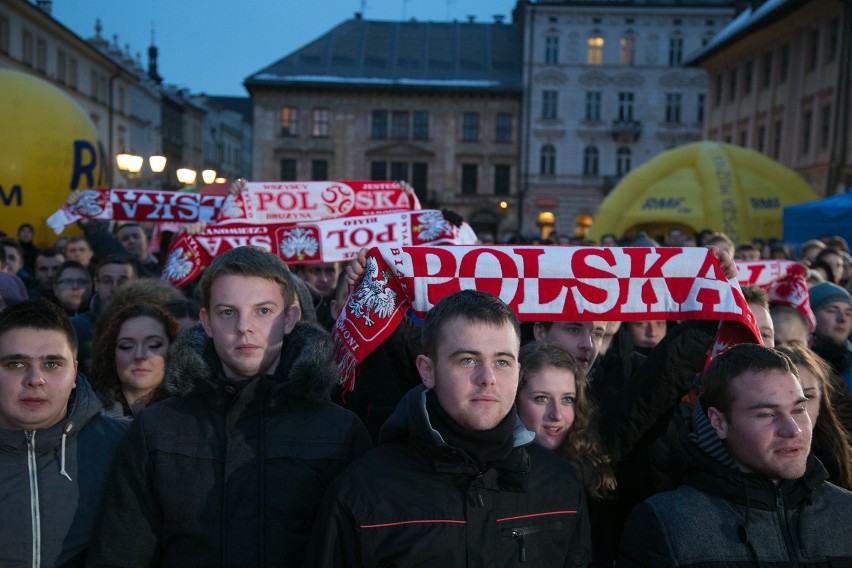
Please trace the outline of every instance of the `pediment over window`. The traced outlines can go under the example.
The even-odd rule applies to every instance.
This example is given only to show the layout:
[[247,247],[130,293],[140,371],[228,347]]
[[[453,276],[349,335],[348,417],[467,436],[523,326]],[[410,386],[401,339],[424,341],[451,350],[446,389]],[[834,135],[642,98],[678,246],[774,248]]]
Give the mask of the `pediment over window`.
[[416,158],[427,159],[435,156],[434,151],[428,149],[418,145],[413,144],[403,141],[391,142],[377,146],[366,151],[365,155],[369,157],[380,157],[388,159],[397,158],[401,158],[412,159]]
[[645,80],[643,76],[635,72],[630,71],[626,71],[613,76],[612,83],[619,87],[638,87],[642,85]]
[[612,81],[611,77],[600,71],[595,70],[583,74],[579,76],[578,80],[581,85],[592,87],[603,87],[609,85]]
[[568,79],[566,75],[562,73],[554,71],[546,71],[538,74],[534,77],[534,81],[538,83],[547,85],[558,84],[564,84],[568,82]]

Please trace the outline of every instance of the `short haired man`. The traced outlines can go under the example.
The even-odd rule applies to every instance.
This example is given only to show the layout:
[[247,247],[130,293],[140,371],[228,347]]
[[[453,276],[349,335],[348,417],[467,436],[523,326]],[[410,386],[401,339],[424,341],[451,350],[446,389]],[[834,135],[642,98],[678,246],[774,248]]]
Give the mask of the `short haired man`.
[[0,566],[82,566],[92,530],[104,482],[117,444],[127,426],[101,415],[102,406],[83,375],[76,373],[76,336],[62,309],[46,300],[26,300],[0,312],[0,474],[0,527]]
[[295,273],[307,283],[313,297],[313,306],[303,306],[303,309],[313,309],[316,314],[317,322],[330,331],[334,323],[334,319],[331,314],[330,303],[334,296],[336,284],[341,271],[339,263],[323,263],[312,265],[299,265],[295,267]]
[[63,252],[66,259],[78,262],[88,269],[94,255],[91,247],[85,237],[78,235],[73,235],[68,238]]
[[767,291],[757,286],[742,286],[743,295],[755,319],[755,322],[765,346],[770,347],[775,347],[775,333],[774,324],[769,311],[769,297]]
[[692,431],[682,439],[682,485],[674,491],[655,495],[634,509],[623,532],[618,566],[768,565],[833,565],[833,561],[852,560],[852,539],[848,539],[852,520],[852,494],[827,482],[826,468],[810,453],[812,426],[796,368],[786,356],[768,347],[741,343],[716,356],[704,373],[702,393],[692,415]]
[[770,308],[770,313],[773,324],[775,335],[775,346],[792,346],[796,344],[802,347],[807,347],[810,342],[810,336],[809,325],[807,317],[801,312],[795,308],[787,305],[779,304],[773,304]]
[[70,317],[77,315],[88,310],[89,302],[92,292],[92,280],[88,271],[81,263],[71,260],[66,260],[58,269],[55,277],[54,288],[57,304],[65,310],[66,314]]
[[816,319],[816,328],[812,337],[811,348],[831,365],[835,372],[852,388],[852,342],[849,337],[852,332],[852,295],[845,289],[828,281],[813,286],[809,290],[809,300]]
[[668,322],[665,320],[644,320],[646,321],[624,322],[625,329],[632,335],[634,349],[645,355],[661,341],[666,335],[668,328]]
[[46,249],[41,249],[36,253],[34,268],[34,283],[28,291],[31,299],[44,298],[55,302],[54,285],[54,278],[59,268],[65,260],[63,255],[57,248],[48,248]]
[[570,322],[543,322],[534,323],[533,333],[535,340],[551,342],[568,351],[577,362],[584,373],[588,375],[600,353],[608,322],[602,321]]
[[93,565],[158,566],[255,566],[299,565],[316,515],[316,506],[333,477],[370,446],[368,434],[355,415],[329,402],[330,391],[338,378],[329,335],[314,325],[301,323],[286,265],[274,254],[252,247],[238,247],[216,257],[199,282],[202,302],[201,324],[184,332],[172,347],[165,380],[172,397],[150,407],[136,418],[118,451],[89,560]]
[[586,566],[589,560],[589,529],[584,494],[575,473],[564,459],[532,443],[534,437],[519,421],[514,408],[519,372],[520,329],[515,314],[500,300],[482,292],[467,290],[445,297],[427,314],[422,331],[423,352],[416,361],[423,384],[407,393],[381,431],[379,445],[340,476],[324,500],[306,561],[309,566],[510,566],[522,561],[534,566]]

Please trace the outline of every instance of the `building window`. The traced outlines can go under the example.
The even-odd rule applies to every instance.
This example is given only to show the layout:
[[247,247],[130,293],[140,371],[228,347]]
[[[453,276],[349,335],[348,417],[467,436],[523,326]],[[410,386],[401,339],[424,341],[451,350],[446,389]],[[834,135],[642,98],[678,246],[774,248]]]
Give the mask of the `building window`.
[[633,119],[634,92],[618,92],[618,120],[622,122],[627,121],[632,121]]
[[371,162],[371,180],[387,180],[387,166],[386,162]]
[[312,115],[312,137],[326,137],[330,136],[330,110],[326,108],[314,108]]
[[776,161],[780,159],[780,155],[782,140],[782,130],[783,124],[781,120],[774,122],[774,130],[773,134],[774,138],[773,143],[773,157]]
[[679,36],[676,36],[669,39],[669,66],[673,67],[681,65],[683,57],[683,50],[684,42],[683,38]]
[[714,92],[715,90],[714,102],[717,107],[721,104],[722,98],[723,79],[721,74],[717,74],[714,79]]
[[35,68],[38,72],[45,73],[47,66],[47,45],[44,39],[39,38],[36,42],[35,64]]
[[762,153],[765,149],[765,141],[766,131],[765,126],[762,125],[758,127],[757,134],[757,150]]
[[416,196],[423,202],[425,202],[428,195],[428,164],[424,162],[415,162],[411,164],[411,185],[414,187]]
[[298,136],[298,109],[294,107],[285,106],[280,108],[280,122],[281,136]]
[[698,93],[697,98],[696,122],[699,124],[703,124],[704,120],[705,107],[705,103],[706,97],[704,93]]
[[545,39],[545,64],[558,64],[559,44],[559,36],[547,36]]
[[410,116],[408,111],[393,111],[391,114],[391,133],[392,139],[399,140],[406,140],[409,136],[409,126]]
[[391,180],[398,181],[409,181],[409,164],[406,162],[391,162],[390,167],[390,172]]
[[509,113],[497,113],[495,125],[495,141],[504,143],[513,141],[513,115]]
[[747,131],[743,129],[740,133],[739,138],[739,145],[744,148],[747,147]]
[[542,105],[541,118],[545,120],[552,120],[557,119],[558,91],[552,90],[544,90],[542,93]]
[[627,174],[631,168],[631,150],[626,147],[619,147],[616,153],[616,173],[619,178]]
[[328,166],[328,160],[311,160],[311,179],[314,181],[323,181],[329,179]]
[[540,175],[547,176],[555,175],[556,152],[554,146],[550,144],[546,144],[541,148],[540,155]]
[[802,119],[802,154],[807,154],[810,150],[812,127],[811,129],[812,117],[812,112],[808,110],[803,112]]
[[781,53],[779,75],[779,81],[783,83],[787,80],[789,70],[790,54],[790,44],[784,44],[781,49]]
[[76,90],[78,85],[78,64],[77,59],[73,57],[69,57],[68,78],[68,83],[71,88]]
[[388,112],[384,110],[373,110],[371,114],[371,138],[376,139],[387,139],[388,135]]
[[280,181],[297,181],[297,160],[288,158],[280,160]]
[[594,146],[588,146],[584,149],[583,158],[583,176],[599,176],[599,150]]
[[737,69],[735,68],[730,70],[729,75],[728,96],[728,100],[731,102],[735,101],[737,93]]
[[478,177],[478,164],[462,164],[462,182],[461,187],[463,195],[477,195]]
[[752,90],[753,72],[753,61],[747,61],[744,67],[743,86],[743,95],[750,95]]
[[479,139],[479,113],[473,112],[467,112],[463,114],[463,120],[462,141],[477,142]]
[[416,140],[429,140],[430,122],[430,116],[429,112],[423,111],[415,111],[413,114],[413,121],[412,138]]
[[31,32],[25,29],[22,34],[22,62],[26,65],[32,67],[33,63],[33,37]]
[[820,128],[820,147],[824,150],[829,148],[831,124],[831,105],[825,105],[821,107]]
[[768,52],[763,55],[762,86],[763,89],[768,89],[771,83],[772,75],[773,60],[773,56],[771,52]]
[[835,60],[837,53],[838,46],[840,41],[839,36],[839,19],[836,16],[829,21],[828,40],[825,60],[827,64]]
[[667,93],[666,96],[665,123],[681,123],[681,117],[682,95],[679,93]]
[[66,83],[67,66],[66,63],[66,55],[64,51],[58,49],[57,54],[57,81],[62,84]]
[[604,41],[604,38],[596,35],[588,38],[587,43],[588,47],[587,54],[587,65],[601,65],[602,61]]
[[508,196],[510,192],[511,166],[499,164],[494,166],[494,194],[497,196]]
[[809,35],[809,43],[807,65],[807,70],[812,71],[816,69],[818,60],[819,45],[820,37],[818,28],[814,28]]
[[10,38],[10,25],[9,20],[5,15],[0,15],[0,52],[8,54],[9,52],[11,43]]
[[634,64],[635,56],[636,38],[632,35],[626,35],[620,39],[620,64],[627,66]]
[[601,92],[597,91],[590,91],[585,93],[585,120],[590,121],[601,121]]

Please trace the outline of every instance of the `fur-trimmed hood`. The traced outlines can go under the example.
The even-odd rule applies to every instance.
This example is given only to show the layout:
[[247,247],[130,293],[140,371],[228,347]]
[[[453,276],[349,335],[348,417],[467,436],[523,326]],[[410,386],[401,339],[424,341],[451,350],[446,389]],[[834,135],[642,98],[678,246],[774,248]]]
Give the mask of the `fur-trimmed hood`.
[[[276,386],[291,395],[310,400],[330,400],[331,389],[338,381],[338,373],[333,357],[333,345],[330,334],[316,324],[300,321],[286,338],[282,348],[281,360],[272,377],[281,386]],[[181,333],[170,349],[170,354],[164,380],[167,389],[172,395],[182,397],[218,389],[223,383],[222,365],[211,338],[209,338],[201,325],[197,324]]]

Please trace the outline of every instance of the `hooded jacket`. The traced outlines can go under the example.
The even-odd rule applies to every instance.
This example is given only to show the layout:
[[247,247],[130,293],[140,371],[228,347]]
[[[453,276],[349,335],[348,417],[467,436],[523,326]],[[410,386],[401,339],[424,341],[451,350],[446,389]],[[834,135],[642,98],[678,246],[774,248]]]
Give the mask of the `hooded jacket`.
[[83,375],[78,374],[67,415],[53,427],[32,431],[0,430],[0,567],[82,566],[91,535],[104,483],[117,444],[126,429],[125,425],[101,415],[101,404]]
[[808,458],[806,473],[799,479],[782,481],[778,486],[764,476],[740,471],[711,426],[699,402],[692,415],[693,428],[673,456],[682,466],[682,484],[677,490],[656,495],[635,508],[624,529],[617,565],[621,568],[628,566],[693,566],[710,567],[741,566],[852,566],[852,493],[828,483],[826,470],[812,454]]
[[338,471],[370,447],[368,434],[355,415],[329,402],[329,391],[337,379],[330,336],[313,324],[298,323],[283,345],[280,363],[273,375],[260,375],[236,387],[223,379],[222,365],[212,342],[199,325],[183,333],[173,345],[165,380],[173,397],[144,409],[134,422],[117,453],[91,555],[91,565],[154,566],[278,566],[299,564],[322,496]]
[[462,450],[447,445],[437,431],[432,428],[426,406],[426,389],[420,385],[407,393],[381,431],[379,444],[337,479],[324,502],[305,563],[307,567],[386,566],[492,567],[497,566],[587,566],[590,552],[589,527],[583,488],[571,466],[553,453],[530,443],[534,437],[517,419],[514,431],[514,447],[506,459],[489,465],[483,470]]

